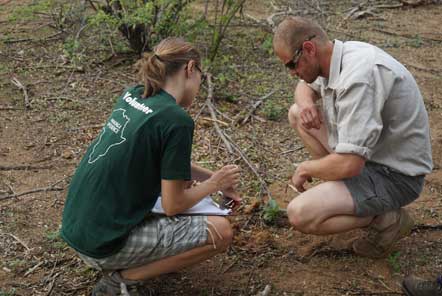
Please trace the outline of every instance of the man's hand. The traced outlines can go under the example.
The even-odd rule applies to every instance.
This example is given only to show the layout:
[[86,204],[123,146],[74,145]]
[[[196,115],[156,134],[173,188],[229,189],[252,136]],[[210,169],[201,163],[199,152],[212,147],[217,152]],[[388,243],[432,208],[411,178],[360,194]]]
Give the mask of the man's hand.
[[304,107],[300,107],[300,117],[302,126],[306,129],[310,129],[313,128],[318,129],[320,128],[322,123],[323,123],[323,119],[321,113],[316,105],[309,105]]
[[302,167],[302,163],[296,170],[293,176],[292,177],[292,182],[294,186],[299,192],[303,192],[307,190],[304,188],[304,184],[306,181],[310,182],[312,181],[312,177],[305,173],[305,172]]

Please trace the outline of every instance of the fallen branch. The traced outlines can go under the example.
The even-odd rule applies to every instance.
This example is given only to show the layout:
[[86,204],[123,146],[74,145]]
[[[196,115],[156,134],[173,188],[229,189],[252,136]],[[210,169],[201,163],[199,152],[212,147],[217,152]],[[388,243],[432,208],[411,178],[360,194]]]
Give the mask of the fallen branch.
[[45,261],[40,261],[40,262],[28,270],[24,275],[24,277],[25,277],[32,273],[33,272],[39,267],[45,263]]
[[27,38],[11,40],[4,40],[2,41],[6,44],[10,44],[24,42],[34,42],[47,41],[58,38],[59,35],[63,33],[62,31],[55,33],[47,37],[38,39]]
[[442,230],[442,224],[431,225],[423,224],[418,224],[413,227],[413,231],[422,230]]
[[231,144],[227,139],[225,135],[219,126],[217,122],[218,121],[216,117],[215,111],[215,107],[213,105],[213,90],[212,77],[210,73],[207,73],[208,93],[208,95],[206,101],[206,105],[208,108],[210,112],[212,120],[213,120],[215,129],[222,140],[228,151],[232,155],[233,151]]
[[263,187],[269,197],[271,197],[271,194],[268,188],[266,183],[257,171],[253,164],[249,161],[247,157],[243,152],[232,140],[228,135],[224,135],[230,140],[230,142],[232,146],[239,154],[244,161],[249,167],[256,176],[260,182],[262,187]]
[[271,290],[271,286],[270,285],[266,285],[263,291],[257,293],[256,296],[267,296],[269,295]]
[[30,107],[29,99],[26,87],[15,77],[14,76],[11,80],[12,83],[16,86],[23,91],[24,95],[24,103],[25,109],[29,109]]
[[28,191],[20,193],[16,193],[1,197],[0,196],[0,201],[1,201],[13,198],[18,198],[18,197],[34,193],[40,192],[57,191],[61,191],[65,189],[64,187],[55,187],[57,184],[72,176],[67,176],[61,179],[49,186],[48,187],[35,189]]
[[4,233],[10,236],[23,246],[28,252],[32,250],[20,239],[16,236],[10,233]]
[[207,121],[216,122],[220,124],[225,126],[229,126],[229,124],[220,120],[206,117],[201,117],[201,120]]
[[276,89],[273,90],[267,94],[258,99],[253,105],[250,110],[242,121],[241,124],[244,125],[249,119],[253,114],[255,111],[263,102],[265,100],[275,93],[278,90]]
[[0,165],[0,171],[18,170],[26,170],[43,169],[49,169],[53,167],[54,166],[39,166],[25,165],[7,166]]

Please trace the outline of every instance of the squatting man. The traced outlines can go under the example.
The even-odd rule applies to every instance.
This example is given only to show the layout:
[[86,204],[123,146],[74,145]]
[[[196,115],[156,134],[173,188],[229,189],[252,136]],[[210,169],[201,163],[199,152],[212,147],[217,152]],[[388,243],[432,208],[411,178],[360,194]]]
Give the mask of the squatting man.
[[[409,234],[414,224],[413,220],[403,207],[418,198],[423,186],[425,175],[431,172],[432,164],[428,117],[420,91],[412,75],[401,63],[379,48],[362,42],[331,40],[320,26],[311,20],[299,17],[288,17],[276,28],[273,43],[275,53],[291,74],[300,78],[294,93],[295,102],[291,107],[288,114],[290,124],[300,137],[313,159],[301,163],[293,174],[292,183],[302,193],[288,204],[288,215],[290,223],[301,232],[322,235],[341,233],[354,229],[367,227],[369,235],[354,241],[352,247],[355,253],[364,256],[378,258],[387,256],[395,242]],[[305,183],[313,177],[326,181],[307,190]]]

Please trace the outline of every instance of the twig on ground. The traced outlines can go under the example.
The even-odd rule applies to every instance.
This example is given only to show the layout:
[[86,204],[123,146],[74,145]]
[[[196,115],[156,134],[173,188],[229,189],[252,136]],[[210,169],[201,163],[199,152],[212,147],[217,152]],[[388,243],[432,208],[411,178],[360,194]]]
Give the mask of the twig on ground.
[[24,97],[24,103],[25,109],[29,109],[30,107],[29,97],[27,91],[26,87],[15,77],[14,76],[11,80],[12,83],[17,87],[23,91]]
[[1,197],[0,196],[0,201],[1,201],[13,198],[18,198],[18,197],[34,193],[40,192],[57,191],[61,191],[65,189],[64,187],[54,187],[58,184],[71,176],[69,175],[59,180],[51,185],[47,187],[34,189],[29,191],[27,191],[20,193],[16,193]]
[[418,224],[413,227],[413,231],[420,230],[442,230],[442,224],[431,225],[423,224]]
[[216,122],[220,124],[225,126],[229,126],[229,124],[220,120],[206,117],[201,117],[201,119],[207,121]]
[[53,167],[52,165],[46,166],[39,166],[25,165],[7,166],[0,165],[0,171],[18,170],[25,170],[42,169],[49,169]]
[[208,91],[208,95],[206,100],[206,104],[210,112],[211,116],[213,120],[215,129],[222,140],[228,151],[232,155],[233,151],[231,144],[227,139],[225,135],[219,126],[217,122],[218,121],[216,117],[215,111],[215,107],[213,105],[213,90],[212,77],[210,73],[207,73]]
[[258,292],[256,295],[257,296],[268,296],[270,293],[271,289],[271,285],[266,285],[263,291]]
[[55,285],[56,280],[57,278],[61,273],[62,272],[57,272],[59,273],[56,273],[53,277],[52,281],[49,286],[48,291],[46,294],[46,296],[50,296],[52,292]]
[[13,40],[4,40],[3,42],[6,44],[10,44],[24,42],[32,42],[49,41],[58,38],[59,35],[63,33],[64,32],[60,31],[46,37],[38,39],[28,38],[19,39]]
[[260,182],[262,187],[263,187],[269,197],[271,197],[271,194],[268,188],[266,183],[262,177],[260,175],[254,166],[243,152],[232,140],[228,135],[224,135],[230,140],[230,142],[232,146],[239,154],[244,161],[249,167],[256,176]]
[[41,261],[27,271],[24,275],[24,277],[25,277],[32,273],[33,272],[39,267],[45,263],[44,259],[43,261]]
[[32,250],[27,246],[27,244],[25,243],[20,239],[16,236],[10,233],[5,233],[10,236],[23,246],[28,252]]
[[249,119],[253,114],[255,111],[263,102],[265,100],[275,93],[278,90],[276,89],[273,90],[267,94],[258,99],[253,105],[245,117],[242,121],[241,124],[244,125]]

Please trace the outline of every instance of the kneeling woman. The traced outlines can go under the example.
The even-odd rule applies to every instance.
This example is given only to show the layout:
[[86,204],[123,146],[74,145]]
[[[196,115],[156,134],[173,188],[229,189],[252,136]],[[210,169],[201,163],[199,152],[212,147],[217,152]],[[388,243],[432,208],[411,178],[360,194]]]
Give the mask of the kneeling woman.
[[[121,290],[137,288],[139,283],[156,276],[172,272],[202,261],[220,252],[225,251],[232,241],[232,229],[227,219],[216,216],[175,216],[194,205],[206,196],[220,190],[236,201],[240,199],[235,189],[239,181],[239,167],[228,165],[215,172],[191,164],[191,156],[194,122],[182,108],[190,106],[199,90],[202,76],[200,54],[192,45],[179,38],[168,38],[159,43],[152,54],[145,54],[137,64],[139,77],[143,84],[126,90],[119,99],[99,136],[93,141],[79,165],[71,183],[64,210],[61,235],[86,263],[105,272],[94,288],[92,295],[119,295]],[[165,215],[154,215],[150,211],[161,193]],[[197,186],[188,186],[190,179],[199,181]]]

